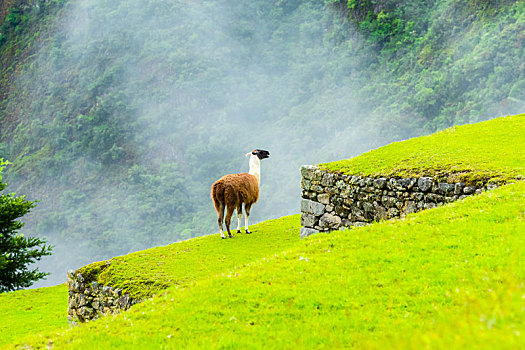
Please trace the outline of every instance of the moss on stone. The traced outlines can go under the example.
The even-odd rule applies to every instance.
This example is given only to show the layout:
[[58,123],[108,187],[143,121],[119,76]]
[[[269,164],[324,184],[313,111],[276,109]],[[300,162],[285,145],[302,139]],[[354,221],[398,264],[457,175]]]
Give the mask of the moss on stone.
[[95,262],[93,263],[85,266],[77,270],[77,274],[78,273],[82,274],[83,278],[84,278],[85,282],[89,282],[98,281],[100,275],[107,267],[111,265],[111,263],[108,259],[104,261]]

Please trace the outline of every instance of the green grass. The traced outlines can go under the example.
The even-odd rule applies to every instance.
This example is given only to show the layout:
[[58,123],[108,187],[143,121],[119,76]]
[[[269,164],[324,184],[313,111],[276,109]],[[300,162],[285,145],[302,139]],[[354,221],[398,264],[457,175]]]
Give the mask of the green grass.
[[42,288],[4,293],[0,294],[0,346],[13,342],[20,338],[33,333],[59,330],[67,328],[68,324],[67,319],[67,302],[68,294],[66,286],[63,284],[54,287]]
[[525,114],[503,117],[480,123],[470,125],[456,126],[431,135],[393,143],[351,159],[342,160],[330,163],[320,164],[320,168],[333,172],[374,177],[390,176],[403,177],[434,176],[451,181],[463,181],[469,184],[475,184],[479,182],[487,182],[504,183],[516,178],[525,176],[524,166],[525,162]]
[[[49,344],[59,348],[91,349],[110,348],[226,348],[233,349],[340,348],[353,346],[371,348],[517,348],[525,346],[524,278],[525,272],[525,183],[520,182],[449,205],[408,216],[401,220],[384,222],[348,231],[320,234],[304,240],[293,240],[287,248],[272,247],[249,263],[231,264],[218,273],[213,272],[192,282],[174,286],[123,314],[104,318],[73,329],[17,340],[17,344],[29,344],[37,348]],[[280,237],[283,231],[297,234],[298,224],[296,216],[275,221],[265,238],[256,234],[243,238],[264,244],[264,240]],[[228,251],[227,245],[242,244],[240,239],[223,241],[217,239],[209,242],[230,261],[233,249]],[[180,264],[189,265],[186,259],[180,259]]]
[[[143,299],[148,297],[173,285],[184,285],[238,266],[242,266],[257,259],[264,257],[269,252],[285,250],[299,240],[300,216],[296,215],[274,220],[269,220],[250,227],[254,234],[250,235],[233,233],[234,239],[221,240],[218,234],[201,237],[161,247],[157,247],[85,266],[79,271],[93,280],[97,280],[101,284],[123,289],[134,298]],[[104,267],[108,261],[110,266]]]

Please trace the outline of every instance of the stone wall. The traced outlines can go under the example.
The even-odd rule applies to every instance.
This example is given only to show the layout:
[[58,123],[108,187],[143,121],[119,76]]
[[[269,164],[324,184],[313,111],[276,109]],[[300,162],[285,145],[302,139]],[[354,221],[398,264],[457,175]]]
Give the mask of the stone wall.
[[117,289],[107,286],[98,285],[98,282],[90,282],[80,272],[71,270],[67,274],[67,286],[69,291],[68,310],[68,321],[72,323],[83,322],[96,319],[100,316],[117,313],[128,309],[139,301],[131,299],[128,294],[123,294],[121,289]]
[[407,214],[440,206],[495,187],[496,185],[484,185],[480,188],[468,186],[461,182],[453,184],[435,181],[432,177],[406,178],[371,178],[331,173],[323,171],[315,166],[302,166],[301,171],[302,176],[301,183],[302,192],[301,209],[301,238],[323,231],[337,230],[342,227],[364,226],[369,223],[394,218],[403,217]]

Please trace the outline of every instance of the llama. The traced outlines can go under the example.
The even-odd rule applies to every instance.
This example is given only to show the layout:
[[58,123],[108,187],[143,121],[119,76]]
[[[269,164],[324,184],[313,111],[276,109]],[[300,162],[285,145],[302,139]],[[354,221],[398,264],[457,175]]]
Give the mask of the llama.
[[256,149],[246,154],[246,157],[250,156],[249,164],[250,168],[249,173],[244,173],[225,175],[213,184],[211,190],[211,197],[218,215],[218,222],[221,238],[226,238],[223,232],[222,222],[224,218],[224,212],[226,208],[225,224],[229,238],[233,237],[230,231],[230,223],[234,210],[237,210],[238,222],[237,233],[241,233],[242,206],[244,202],[245,214],[245,233],[250,234],[248,223],[251,207],[258,200],[259,194],[260,172],[260,161],[269,157],[269,151]]

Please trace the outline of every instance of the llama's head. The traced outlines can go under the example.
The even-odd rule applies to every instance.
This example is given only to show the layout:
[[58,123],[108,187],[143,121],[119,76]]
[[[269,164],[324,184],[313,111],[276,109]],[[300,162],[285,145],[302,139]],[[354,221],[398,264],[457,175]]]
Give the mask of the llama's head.
[[269,158],[270,153],[269,152],[269,151],[257,149],[254,150],[246,154],[247,157],[253,155],[257,156],[260,160],[267,158]]

